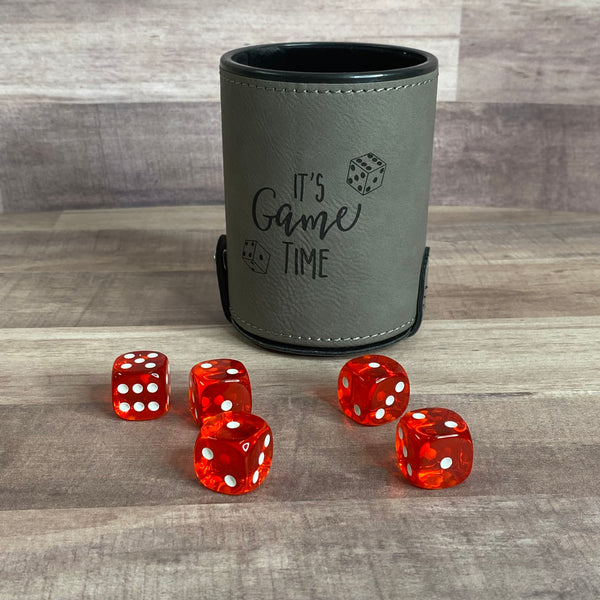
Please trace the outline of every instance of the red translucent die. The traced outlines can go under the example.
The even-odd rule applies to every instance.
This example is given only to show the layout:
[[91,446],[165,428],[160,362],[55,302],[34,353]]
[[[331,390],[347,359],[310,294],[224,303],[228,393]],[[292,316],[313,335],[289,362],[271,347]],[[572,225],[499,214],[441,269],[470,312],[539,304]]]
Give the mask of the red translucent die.
[[408,412],[399,421],[396,434],[396,450],[400,469],[405,478],[413,485],[429,489],[439,489],[454,486],[465,480],[471,471],[473,459],[473,448],[472,439],[467,424],[459,414],[448,409],[433,407]]
[[232,495],[244,494],[258,487],[268,474],[272,462],[273,450],[273,441],[270,426],[261,418],[248,412],[234,412],[230,411],[206,418],[202,426],[195,445],[194,459],[195,471],[201,483],[211,490]]
[[169,364],[167,356],[159,352],[153,351],[132,351],[119,356],[114,362],[112,372],[112,393],[113,407],[116,414],[123,419],[137,421],[155,419],[168,412],[170,400],[170,375]]
[[189,382],[189,396],[191,413],[196,423],[201,427],[205,418],[227,411],[244,411],[251,412],[252,406],[250,380],[246,369],[242,362],[230,359],[213,359],[196,364],[190,371]]
[[367,355],[349,360],[341,369],[338,379],[338,398],[343,412],[349,417],[360,424],[373,426],[387,423],[396,419],[402,415],[406,409],[409,400],[410,388],[407,373],[399,363],[388,357],[380,355]]

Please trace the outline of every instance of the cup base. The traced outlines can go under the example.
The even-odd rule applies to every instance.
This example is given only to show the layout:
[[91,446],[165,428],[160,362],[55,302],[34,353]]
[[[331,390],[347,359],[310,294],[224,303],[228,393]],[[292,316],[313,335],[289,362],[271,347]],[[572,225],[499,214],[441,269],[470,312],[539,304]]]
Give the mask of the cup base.
[[334,346],[326,347],[290,344],[272,340],[253,334],[238,324],[232,316],[229,304],[229,298],[227,272],[227,252],[226,235],[221,235],[218,241],[215,253],[215,257],[222,308],[225,316],[239,333],[258,346],[273,351],[289,354],[312,356],[340,356],[354,354],[364,354],[393,344],[416,333],[420,328],[423,318],[427,285],[427,275],[428,263],[430,248],[426,247],[423,256],[421,267],[415,318],[409,328],[392,337],[368,343],[349,346]]

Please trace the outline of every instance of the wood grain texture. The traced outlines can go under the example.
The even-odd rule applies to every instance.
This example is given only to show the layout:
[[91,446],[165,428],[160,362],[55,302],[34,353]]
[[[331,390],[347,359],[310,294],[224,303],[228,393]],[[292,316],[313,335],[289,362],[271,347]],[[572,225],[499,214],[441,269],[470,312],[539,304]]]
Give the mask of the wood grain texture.
[[[297,39],[348,39],[401,44],[429,49],[440,58],[441,74],[431,202],[600,211],[597,195],[600,128],[599,14],[595,2],[446,0],[414,3],[379,0],[360,5],[341,1],[222,3],[189,0],[134,2],[79,0],[8,0],[0,4],[0,213],[0,243],[0,599],[55,600],[154,598],[347,599],[596,600],[600,595],[599,365],[600,314],[600,215],[528,210],[435,207],[430,211],[429,241],[432,253],[426,321],[418,335],[385,351],[408,369],[412,386],[411,406],[447,405],[467,418],[475,441],[475,470],[463,485],[433,494],[409,486],[398,475],[393,452],[394,426],[364,429],[347,421],[336,406],[335,379],[343,360],[284,357],[249,346],[225,322],[220,310],[212,259],[214,244],[223,227],[223,207],[182,206],[221,202],[222,194],[217,62],[222,51],[246,44]],[[190,456],[197,431],[188,415],[185,378],[194,362],[216,356],[234,356],[246,362],[253,381],[255,411],[268,420],[274,431],[275,459],[271,474],[257,492],[236,499],[211,493],[196,482]],[[171,413],[156,422],[128,423],[117,420],[110,408],[108,378],[113,357],[129,349],[152,346],[167,352],[173,365],[174,395]],[[117,206],[150,208],[62,212],[18,212]]]
[[[204,325],[223,322],[217,288],[213,257],[217,238],[225,229],[223,206],[67,211],[57,216],[33,214],[28,228],[23,214],[0,215],[0,326],[13,328],[26,327]],[[427,318],[436,319],[596,315],[599,302],[600,258],[599,253],[600,215],[517,210],[431,207],[428,240],[431,250]],[[503,298],[501,305],[496,300],[499,293]]]
[[523,2],[516,0],[504,0],[493,2],[485,0],[464,0],[461,26],[459,70],[458,101],[480,102],[549,103],[573,105],[600,105],[600,46],[597,42],[597,33],[600,28],[600,13],[596,2],[588,0],[569,0],[565,2],[538,0]]
[[511,206],[564,210],[600,211],[600,201],[597,194],[598,180],[597,157],[600,153],[600,107],[538,104],[492,104],[459,102],[440,105],[438,109],[432,178],[431,201],[436,204]]
[[223,51],[250,44],[298,40],[355,40],[407,45],[432,51],[440,60],[439,105],[431,198],[434,204],[512,206],[600,212],[597,195],[600,124],[600,46],[596,43],[600,14],[594,0],[542,1],[428,0],[416,4],[407,0],[381,0],[352,4],[344,0],[324,3],[314,0],[299,4],[269,0],[229,3],[189,0],[130,2],[111,0],[6,0],[0,7],[0,212],[60,210],[86,208],[202,204],[222,201],[218,60]]
[[[0,471],[0,504],[4,510],[193,503],[324,501],[422,496],[424,492],[403,482],[395,466],[394,438],[395,424],[371,429],[349,423],[338,408],[336,394],[337,373],[345,361],[280,357],[249,346],[226,326],[214,327],[3,330],[3,335],[13,352],[4,361],[0,410],[5,450]],[[594,437],[598,430],[598,403],[593,399],[600,391],[596,353],[586,352],[600,339],[600,320],[597,316],[565,319],[462,321],[427,321],[419,336],[386,350],[386,355],[402,362],[411,377],[413,408],[435,405],[450,406],[468,420],[476,446],[478,468],[464,485],[445,491],[444,497],[535,494],[567,494],[574,497],[600,494],[600,480],[588,478],[600,458],[600,445]],[[235,356],[246,364],[253,382],[253,410],[271,424],[276,451],[272,475],[258,491],[242,498],[223,497],[198,487],[193,471],[192,450],[198,432],[189,415],[187,384],[189,369],[198,362],[221,356]],[[131,424],[114,417],[110,395],[110,370],[115,356],[142,346],[164,351],[172,361],[173,409],[164,419]],[[562,419],[566,402],[577,419]],[[521,458],[535,455],[535,467]],[[582,453],[580,439],[588,440]]]
[[176,104],[97,104],[89,105],[44,103],[40,104],[0,104],[0,129],[5,133],[0,139],[0,185],[5,212],[21,211],[141,205],[198,204],[222,201],[222,169],[219,106],[214,103]]
[[[468,421],[475,445],[474,471],[462,485],[434,493],[412,487],[402,479],[395,463],[393,424],[370,429],[352,423],[338,410],[336,378],[344,359],[282,356],[247,344],[220,315],[212,262],[213,243],[223,227],[223,206],[183,207],[0,215],[0,343],[3,350],[0,389],[0,599],[48,600],[189,598],[308,599],[316,598],[469,600],[518,598],[596,600],[600,592],[600,480],[595,475],[600,458],[600,352],[599,249],[600,215],[549,211],[434,206],[429,217],[432,259],[426,320],[417,335],[384,350],[406,367],[411,383],[411,408],[447,405]],[[253,384],[253,409],[272,426],[275,453],[271,473],[259,489],[243,497],[221,496],[200,486],[193,472],[192,449],[198,431],[189,414],[186,383],[190,367],[201,360],[229,356],[246,364]],[[112,412],[109,383],[112,361],[118,354],[141,347],[161,350],[171,358],[173,387],[172,410],[160,420],[136,423],[121,421]]]
[[[425,498],[384,499],[369,501],[300,502],[266,507],[260,503],[237,505],[176,505],[165,507],[128,507],[58,511],[9,511],[0,527],[0,539],[2,543],[4,586],[0,598],[60,598],[66,600],[107,597],[118,599],[176,597],[185,600],[224,598],[311,600],[315,598],[379,599],[384,600],[430,598],[434,600],[462,599],[467,600],[519,598],[592,600],[600,590],[598,551],[599,525],[597,500],[590,498],[568,500],[546,495],[531,499],[510,496],[454,499],[430,495]],[[354,545],[348,543],[349,532],[361,543]]]
[[[204,204],[222,202],[223,192],[219,104],[201,103],[169,103],[82,105],[66,104],[0,105],[0,127],[5,133],[0,139],[0,191],[5,212],[132,206]],[[511,104],[440,103],[438,107],[431,192],[431,204],[514,206],[568,210],[600,211],[597,194],[598,174],[596,158],[600,153],[600,106],[515,105]]]
[[0,100],[15,102],[49,100],[55,102],[91,102],[202,101],[218,99],[218,65],[220,56],[228,50],[247,45],[283,41],[328,40],[390,43],[426,49],[440,56],[443,72],[440,81],[440,98],[447,100],[455,99],[462,0],[428,0],[416,4],[407,0],[377,0],[353,6],[341,1],[323,3],[317,0],[308,0],[301,4],[268,0],[235,3],[186,0],[175,0],[167,4],[155,1],[126,3],[110,0],[56,0],[48,2],[3,2],[0,10]]

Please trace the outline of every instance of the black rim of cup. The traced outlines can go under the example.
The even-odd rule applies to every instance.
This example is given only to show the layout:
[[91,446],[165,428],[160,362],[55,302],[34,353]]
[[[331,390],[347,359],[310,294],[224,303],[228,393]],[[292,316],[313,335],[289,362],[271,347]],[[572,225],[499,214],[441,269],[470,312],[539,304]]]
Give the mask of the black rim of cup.
[[365,83],[406,79],[435,72],[437,68],[437,58],[428,52],[411,48],[390,45],[346,42],[297,42],[250,46],[229,51],[222,56],[220,63],[222,71],[247,77],[275,81],[285,81],[309,83]]

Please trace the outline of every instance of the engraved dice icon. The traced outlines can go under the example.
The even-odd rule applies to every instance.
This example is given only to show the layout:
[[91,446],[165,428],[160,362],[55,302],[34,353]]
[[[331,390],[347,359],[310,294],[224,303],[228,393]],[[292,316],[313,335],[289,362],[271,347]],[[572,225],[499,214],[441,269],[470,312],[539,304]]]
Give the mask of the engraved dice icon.
[[350,161],[347,179],[347,183],[362,195],[365,195],[380,187],[382,184],[387,165],[383,160],[373,153],[369,153],[355,158]]
[[242,253],[242,258],[250,269],[255,272],[263,274],[267,273],[270,257],[269,253],[261,244],[254,240],[245,240],[244,247]]

